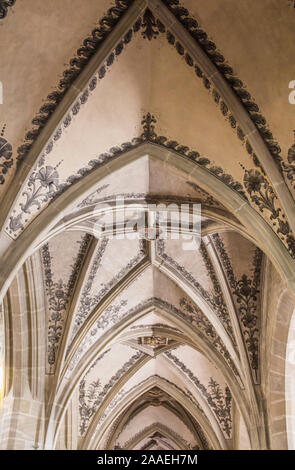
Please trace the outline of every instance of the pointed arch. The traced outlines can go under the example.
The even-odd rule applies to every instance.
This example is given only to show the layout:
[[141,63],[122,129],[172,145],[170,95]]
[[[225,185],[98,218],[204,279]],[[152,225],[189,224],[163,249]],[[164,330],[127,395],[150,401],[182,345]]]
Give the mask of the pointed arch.
[[[238,194],[204,168],[173,150],[168,150],[153,144],[144,144],[137,148],[126,152],[109,162],[102,165],[91,173],[69,187],[51,204],[39,214],[16,240],[8,246],[2,258],[2,274],[0,278],[0,291],[2,298],[16,272],[38,244],[57,223],[61,219],[66,208],[72,207],[78,199],[91,193],[99,181],[109,174],[114,172],[128,163],[137,159],[144,155],[150,155],[169,164],[185,173],[188,179],[197,183],[211,194],[233,213],[248,230],[255,240],[257,244],[270,258],[278,269],[288,281],[292,291],[295,292],[294,262],[281,242],[261,216]],[[270,241],[266,246],[265,240]]]
[[166,380],[159,376],[152,376],[145,381],[134,388],[124,396],[124,400],[120,401],[112,410],[99,427],[98,424],[99,418],[94,419],[89,427],[87,435],[84,440],[82,449],[91,449],[100,448],[100,442],[105,434],[106,430],[110,427],[110,423],[114,422],[118,416],[125,412],[126,409],[139,397],[155,386],[159,388],[169,395],[183,406],[194,419],[199,423],[208,441],[213,448],[217,450],[223,448],[227,449],[227,445],[224,439],[221,443],[209,424],[207,419],[188,399],[181,391],[172,387]]

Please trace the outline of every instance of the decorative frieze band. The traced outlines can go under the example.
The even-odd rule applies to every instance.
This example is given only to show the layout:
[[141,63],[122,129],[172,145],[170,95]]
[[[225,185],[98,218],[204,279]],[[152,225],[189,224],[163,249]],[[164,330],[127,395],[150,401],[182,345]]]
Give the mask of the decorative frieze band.
[[16,2],[16,0],[0,0],[0,20],[5,18],[7,15],[9,7],[13,7]]

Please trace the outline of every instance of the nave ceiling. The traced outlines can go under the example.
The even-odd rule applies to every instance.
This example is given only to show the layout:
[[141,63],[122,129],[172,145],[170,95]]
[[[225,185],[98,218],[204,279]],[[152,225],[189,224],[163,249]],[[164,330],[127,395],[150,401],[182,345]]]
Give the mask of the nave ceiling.
[[[4,88],[4,100],[1,106],[0,188],[1,206],[1,289],[6,330],[6,395],[26,393],[43,402],[44,427],[37,444],[46,448],[115,449],[197,449],[268,448],[271,437],[267,425],[269,383],[264,365],[270,344],[264,345],[268,324],[275,325],[277,311],[269,307],[273,299],[267,288],[270,276],[277,276],[282,289],[295,290],[294,145],[291,105],[287,104],[292,66],[295,11],[287,0],[253,2],[249,15],[249,0],[209,0],[114,0],[56,1],[16,0],[5,7],[0,30],[1,78]],[[185,249],[183,239],[150,236],[136,228],[123,238],[119,231],[131,221],[140,206],[148,218],[150,205],[201,204],[201,237],[198,249]],[[19,335],[10,332],[15,322],[24,325],[17,312],[29,317],[20,365],[12,351]],[[17,381],[14,368],[28,371]]]

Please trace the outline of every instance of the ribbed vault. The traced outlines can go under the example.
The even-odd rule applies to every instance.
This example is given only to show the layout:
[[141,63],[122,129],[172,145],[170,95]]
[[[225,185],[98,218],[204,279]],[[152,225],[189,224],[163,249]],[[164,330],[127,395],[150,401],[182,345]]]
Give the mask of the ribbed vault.
[[[275,370],[268,370],[270,352],[276,354],[279,340],[283,345],[287,337],[295,289],[294,149],[290,137],[290,114],[285,113],[282,123],[276,108],[283,105],[271,81],[282,87],[283,77],[276,78],[274,65],[265,88],[255,80],[254,72],[263,60],[263,70],[274,60],[277,68],[292,57],[292,48],[285,42],[295,35],[287,0],[280,8],[274,0],[259,1],[248,20],[247,2],[226,1],[222,7],[217,0],[195,2],[188,0],[51,1],[49,6],[35,0],[17,0],[2,10],[0,40],[4,64],[2,79],[13,85],[5,91],[3,127],[0,139],[1,234],[0,234],[1,274],[0,273],[1,311],[0,311],[0,353],[5,351],[5,384],[2,411],[3,433],[1,446],[45,449],[246,449],[284,448],[286,440],[285,391],[273,378],[276,373],[284,379],[285,363],[274,359]],[[22,445],[20,437],[10,432],[11,423],[22,419],[9,411],[22,406],[31,417],[28,435]],[[179,236],[179,211],[185,211],[188,219],[197,213],[199,225],[189,237]],[[263,30],[278,14],[285,33],[280,36],[280,25],[274,27],[278,40],[275,45],[268,31],[265,37],[255,35],[257,23],[262,18]],[[288,317],[281,327],[281,304],[275,299],[280,287],[288,299]],[[280,345],[280,359],[285,361],[286,349]],[[166,236],[160,231],[165,216]],[[274,393],[282,393],[276,406]],[[9,58],[13,52],[17,68]],[[274,92],[273,105],[267,97]]]

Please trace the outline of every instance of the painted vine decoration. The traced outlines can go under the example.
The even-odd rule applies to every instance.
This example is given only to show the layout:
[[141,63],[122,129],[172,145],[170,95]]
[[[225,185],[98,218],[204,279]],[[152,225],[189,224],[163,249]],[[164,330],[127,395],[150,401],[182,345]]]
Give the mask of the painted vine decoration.
[[221,389],[220,385],[211,377],[208,386],[210,390],[210,395],[213,403],[215,404],[214,411],[219,420],[224,431],[228,437],[230,437],[231,431],[231,406],[232,398],[230,390],[226,385],[224,392]]
[[6,130],[6,124],[4,124],[0,136],[0,167],[1,171],[0,176],[0,185],[4,184],[5,180],[4,176],[12,166],[13,164],[12,151],[12,147],[10,143],[4,138],[5,128]]
[[[258,107],[240,79],[236,77],[231,67],[226,63],[224,58],[204,31],[200,29],[196,20],[190,16],[188,10],[182,7],[178,0],[163,0],[165,4],[203,49],[219,70],[235,92],[250,115],[257,128],[281,170],[288,171],[292,175],[292,169],[286,170],[286,164],[281,163],[282,159],[280,155],[281,149],[266,125],[265,118],[261,115]],[[100,26],[94,29],[91,36],[84,41],[84,46],[77,51],[77,57],[70,61],[71,68],[64,72],[64,76],[59,85],[59,90],[48,95],[47,102],[40,108],[40,114],[32,121],[37,127],[28,132],[26,138],[27,142],[18,149],[18,160],[22,160],[29,151],[47,121],[62,98],[65,92],[103,41],[131,4],[131,0],[116,0],[116,6],[111,8],[103,19],[99,22]],[[96,88],[97,82],[105,76],[107,67],[111,66],[114,61],[115,56],[120,55],[126,45],[131,41],[133,34],[143,28],[143,36],[150,40],[165,32],[165,26],[159,21],[148,8],[141,19],[140,17],[119,43],[92,80],[80,99],[73,106],[71,111],[65,119],[62,126],[57,130],[53,138],[48,144],[42,157],[51,152],[55,141],[61,137],[63,129],[69,126],[73,118],[79,111],[82,105],[87,102],[91,92]],[[212,94],[214,100],[220,107],[222,114],[226,116],[232,128],[236,130],[238,138],[244,143],[247,151],[264,175],[264,172],[250,144],[225,102],[221,98],[217,91],[213,89]],[[207,89],[211,90],[211,84],[198,65],[170,32],[166,31],[167,41],[175,47],[178,53],[183,56],[186,62],[190,67],[194,67],[196,75],[203,79],[204,85]],[[241,195],[247,200],[243,187],[240,183],[234,181],[231,175],[225,173],[221,167],[214,166],[207,169]],[[174,149],[177,145],[177,152],[195,159],[199,152],[188,152],[187,147],[161,136],[152,139],[159,145]],[[277,233],[281,233],[284,241],[284,235],[290,252],[295,258],[295,239],[290,231],[289,224],[278,218],[279,229]],[[99,159],[117,156],[121,153],[140,144],[143,137],[147,141],[144,135],[140,139],[136,138],[118,147],[110,149],[111,156],[107,153],[100,155]],[[55,196],[64,191],[68,185],[78,180],[92,170],[86,167],[79,170],[78,174],[70,176],[65,184],[60,184]],[[23,230],[22,215],[18,214],[11,218],[8,233],[14,237],[17,230]],[[198,158],[197,163],[206,166],[211,162],[205,158]],[[97,160],[93,160],[88,163],[92,168],[96,168],[98,164]],[[265,207],[261,206],[262,212]]]
[[146,240],[142,239],[144,240],[139,240],[139,249],[137,254],[121,269],[110,281],[103,285],[99,292],[94,296],[92,300],[93,304],[97,304],[110,290],[113,287],[133,268],[138,265],[139,262],[145,257],[146,253]]
[[197,327],[214,346],[217,350],[224,358],[236,376],[240,378],[239,373],[227,349],[223,342],[220,338],[215,329],[211,323],[207,318],[196,306],[193,302],[185,298],[182,298],[179,303],[181,309],[174,309],[173,311],[186,320],[188,320],[192,325]]
[[84,435],[89,425],[91,419],[95,413],[101,403],[106,396],[113,387],[117,381],[121,378],[123,374],[127,372],[129,368],[133,366],[140,358],[145,355],[139,351],[131,357],[128,361],[124,363],[122,367],[115,373],[104,387],[101,386],[101,381],[98,379],[91,382],[87,390],[85,388],[86,383],[85,378],[82,379],[79,386],[79,397],[80,429],[80,434]]
[[109,242],[108,238],[103,238],[97,250],[95,255],[84,287],[83,288],[81,296],[79,308],[77,313],[75,316],[75,327],[72,333],[73,336],[82,324],[89,313],[93,303],[91,295],[91,291],[93,283],[95,279],[103,257]]
[[97,334],[98,330],[104,330],[111,325],[113,325],[122,318],[123,314],[122,313],[122,308],[126,307],[128,303],[127,299],[122,299],[117,303],[111,304],[105,309],[103,313],[96,322],[94,327],[92,329],[90,334],[93,338]]
[[259,332],[260,321],[258,313],[260,288],[261,269],[263,257],[262,251],[258,248],[256,248],[253,260],[253,275],[250,279],[245,273],[239,280],[235,277],[231,262],[222,240],[217,233],[212,236],[216,248],[219,254],[238,307],[238,315],[245,342],[250,364],[255,376],[255,379],[258,380],[259,359],[259,344],[260,330]]
[[95,278],[103,256],[110,240],[104,238],[96,254],[85,286],[82,293],[80,306],[77,314],[75,318],[75,326],[73,331],[73,335],[75,333],[87,317],[93,307],[98,304],[101,299],[109,292],[111,288],[115,286],[124,276],[126,274],[142,260],[146,253],[146,244],[145,240],[140,240],[139,245],[139,252],[107,283],[102,286],[102,287],[96,295],[91,295],[91,288]]
[[262,213],[264,209],[269,210],[270,216],[270,220],[277,219],[281,211],[280,207],[276,210],[275,205],[276,196],[273,189],[268,182],[264,176],[257,170],[253,170],[246,171],[244,177],[244,184],[247,190],[251,197],[251,199],[259,209]]
[[[49,166],[43,166],[40,168],[33,171],[30,176],[25,190],[21,195],[26,199],[19,204],[20,210],[19,214],[10,216],[9,229],[9,233],[11,234],[19,230],[24,230],[24,223],[28,221],[28,218],[24,220],[25,214],[31,215],[33,208],[40,209],[42,205],[51,200],[55,195],[59,188],[59,174],[57,170],[59,164],[55,167]],[[13,211],[14,215],[17,211]]]
[[[109,327],[113,325],[122,318],[123,318],[124,314],[121,309],[127,306],[128,301],[122,298],[119,302],[115,302],[111,304],[105,309],[89,332],[87,334],[77,352],[71,361],[69,365],[67,370],[66,377],[69,378],[71,373],[85,353],[97,339],[97,333],[100,332],[101,333]],[[69,354],[70,347],[69,345],[67,352]]]
[[232,424],[231,411],[232,396],[228,387],[226,386],[224,392],[218,383],[211,377],[207,387],[203,384],[200,381],[186,365],[175,355],[169,351],[164,353],[170,360],[180,368],[185,375],[186,374],[205,398],[215,414],[221,426],[221,427],[227,438],[231,437]]
[[46,294],[47,294],[49,307],[48,330],[48,355],[49,373],[53,373],[58,349],[63,330],[66,317],[67,307],[73,291],[86,254],[88,250],[92,238],[90,235],[86,234],[79,243],[80,243],[80,248],[74,264],[72,267],[72,272],[67,284],[61,279],[55,282],[53,280],[51,265],[51,257],[48,243],[43,246],[41,250],[42,261],[44,269]]
[[67,301],[66,284],[61,280],[53,283],[51,267],[51,258],[48,243],[42,247],[42,258],[45,274],[45,281],[46,293],[48,297],[49,308],[50,316],[48,322],[48,355],[49,373],[53,373],[53,369],[56,359],[56,355],[63,328],[62,325],[64,317]]
[[208,273],[213,284],[214,296],[201,286],[201,285],[194,277],[191,273],[190,273],[174,259],[165,252],[165,244],[164,240],[157,240],[157,254],[179,272],[189,283],[195,287],[198,292],[203,298],[213,309],[217,314],[229,335],[236,348],[236,344],[233,332],[229,315],[214,269],[203,242],[201,242],[200,251],[202,257],[206,266]]
[[[278,167],[281,173],[285,172],[289,180],[293,181],[294,177],[294,147],[289,148],[288,157],[289,166],[284,162],[281,156],[281,149],[267,125],[265,117],[261,114],[258,106],[254,101],[250,94],[246,89],[242,81],[236,77],[232,68],[227,64],[223,55],[217,49],[215,43],[208,39],[207,35],[203,30],[199,28],[197,21],[189,16],[189,11],[181,6],[179,0],[162,0],[166,5],[198,43],[224,77],[240,100],[248,112]],[[289,223],[279,218],[277,213],[281,210],[274,209],[274,202],[277,198],[272,187],[264,177],[265,187],[265,194],[258,197],[251,196],[252,201],[258,206],[260,211],[263,213],[265,209],[271,212],[278,225],[277,234],[282,234],[281,239],[286,242],[289,252],[294,259],[295,257],[295,238],[290,229]],[[262,174],[262,179],[265,172],[252,148],[250,143],[239,126],[234,116],[230,114],[229,109],[225,102],[221,100],[219,93],[213,89],[212,94],[214,100],[220,107],[222,113],[228,120],[232,128],[236,130],[238,138],[243,142],[248,153],[252,157],[254,164],[258,167]],[[195,66],[195,72],[198,77],[203,79],[204,86],[209,90],[211,89],[211,84],[200,68],[186,52],[183,47],[169,31],[167,31],[167,39],[169,43],[175,47],[179,54],[184,56],[186,63],[191,67]],[[244,176],[247,180],[247,171]]]
[[0,20],[5,18],[7,16],[8,8],[14,6],[16,0],[0,0]]
[[221,320],[224,325],[226,330],[229,334],[235,347],[237,347],[232,327],[230,318],[222,292],[219,282],[217,278],[215,270],[207,251],[205,245],[203,241],[201,241],[200,250],[201,255],[213,285],[214,293],[212,300],[212,304],[214,305],[216,313]]
[[[191,416],[191,420],[193,424],[193,431],[198,437],[203,446],[202,448],[206,450],[209,450],[209,446],[205,436],[199,423],[192,417]],[[108,439],[107,439],[105,447],[109,448],[110,441],[112,438],[114,433],[118,428],[118,426],[121,421],[121,417],[119,416],[114,422],[110,429]],[[188,449],[195,450],[200,450],[200,447],[197,445],[192,445],[188,443],[186,444],[188,448]],[[114,450],[118,450],[123,448],[118,443],[113,447]],[[125,428],[128,423],[126,423],[121,430],[117,437],[117,440]],[[124,447],[127,447],[127,444],[125,443]],[[143,381],[139,384],[142,385]],[[162,425],[161,425],[163,430],[164,429]]]
[[[69,176],[65,184],[59,184],[54,193],[50,193],[48,200],[52,200],[64,191],[68,185],[77,181],[109,159],[117,157],[125,151],[135,147],[144,142],[150,142],[175,150],[183,156],[193,159],[200,165],[205,166],[207,170],[240,194],[244,199],[248,200],[243,187],[240,183],[233,180],[232,176],[224,172],[220,166],[214,166],[208,167],[210,160],[205,157],[200,157],[197,151],[192,151],[186,146],[162,136],[158,136],[155,131],[156,119],[148,112],[143,119],[144,131],[140,137],[113,148],[107,153],[102,154],[96,159],[89,162],[87,167],[80,169],[76,175]],[[245,89],[243,83],[233,75],[232,69],[226,64],[222,55],[216,50],[216,46],[198,26],[196,20],[190,17],[188,11],[180,6],[179,0],[164,0],[167,6],[205,51],[233,88],[250,114],[270,150],[274,156],[279,156],[280,150],[270,132],[264,125],[265,119],[258,113],[259,109]],[[149,40],[166,30],[162,23],[155,19],[150,10],[146,10],[143,18],[139,18],[110,55],[95,77],[91,81],[88,87],[73,107],[70,114],[64,119],[63,126],[68,127],[82,105],[87,102],[91,92],[96,88],[97,82],[105,76],[107,67],[111,66],[114,61],[115,56],[120,54],[124,48],[131,40],[134,33],[145,27],[143,34]],[[216,103],[220,105],[221,113],[227,117],[232,128],[236,129],[238,138],[244,142],[248,153],[253,156],[254,163],[264,172],[252,150],[250,143],[246,140],[242,130],[238,125],[235,118],[228,111],[228,107],[220,98],[219,94],[213,88],[212,95]],[[195,69],[196,75],[202,78],[206,88],[210,89],[211,85],[197,64],[194,65],[193,60],[171,33],[167,30],[167,39],[170,44],[174,45],[178,53],[184,56],[186,63]],[[288,223],[278,217],[276,221],[278,225],[277,232],[286,243],[291,254],[295,259],[295,240]],[[99,23],[112,27],[123,13],[130,3],[117,0],[121,7],[115,11],[110,9],[106,18]],[[16,232],[24,230],[23,213],[15,214],[15,210],[7,229],[8,233],[15,238]],[[251,198],[256,205],[260,204],[261,213],[272,206],[274,193],[270,185],[267,191],[265,202],[261,196],[255,201]],[[62,136],[62,125],[49,143],[41,159],[45,160],[45,155],[51,152],[55,141]],[[88,39],[77,55],[86,53],[87,46],[94,53],[94,44]],[[55,101],[56,106],[62,97],[59,91],[50,94],[48,99]],[[51,113],[45,118],[45,122],[55,108],[52,104],[48,107],[48,103],[41,108],[42,112]],[[27,140],[35,140],[40,133],[34,129],[27,134]],[[30,197],[27,204],[31,209],[35,204],[35,199]],[[102,28],[100,42],[110,31]],[[78,68],[77,58],[70,62]],[[38,117],[32,122],[38,125]],[[46,171],[46,166],[42,171]]]
[[[284,161],[283,164],[283,170],[286,174],[287,175],[287,179],[294,185],[293,187],[295,188],[294,180],[295,178],[295,143],[289,148],[288,152],[287,161],[288,159],[288,163],[287,165]],[[294,141],[295,139],[295,129],[293,132],[294,136]]]
[[[295,258],[295,238],[290,228],[288,221],[284,220],[285,216],[282,212],[281,208],[276,208],[277,197],[272,187],[264,176],[257,170],[252,169],[250,170],[246,170],[244,176],[244,184],[246,189],[250,196],[251,200],[258,208],[262,213],[265,209],[270,215],[270,220],[273,221],[273,227],[276,227],[277,234],[280,235],[281,240],[285,243],[292,258]],[[282,213],[282,218],[280,218],[280,213]]]
[[81,422],[80,425],[80,434],[84,433],[86,429],[85,425],[91,419],[92,413],[93,402],[98,399],[98,391],[101,387],[100,380],[92,381],[89,386],[89,388],[86,392],[86,379],[87,377],[100,360],[102,360],[104,356],[110,352],[110,349],[106,349],[102,354],[100,354],[88,370],[84,377],[80,382],[79,387],[79,410]]

